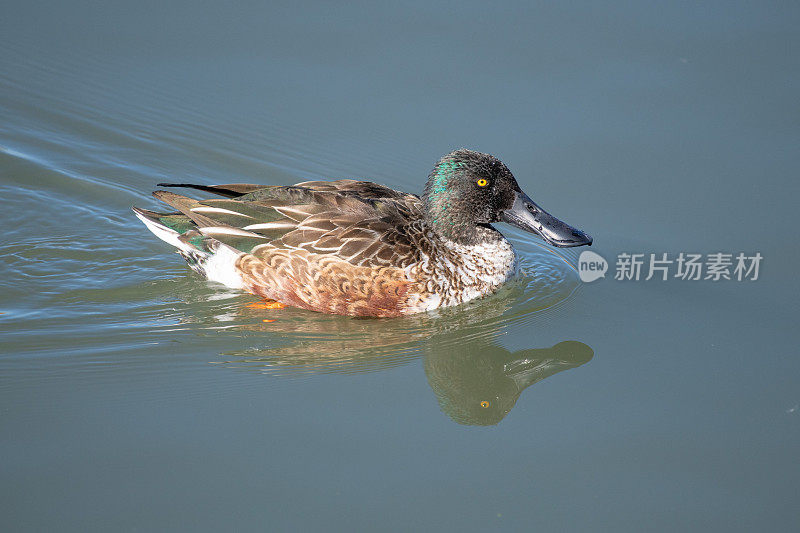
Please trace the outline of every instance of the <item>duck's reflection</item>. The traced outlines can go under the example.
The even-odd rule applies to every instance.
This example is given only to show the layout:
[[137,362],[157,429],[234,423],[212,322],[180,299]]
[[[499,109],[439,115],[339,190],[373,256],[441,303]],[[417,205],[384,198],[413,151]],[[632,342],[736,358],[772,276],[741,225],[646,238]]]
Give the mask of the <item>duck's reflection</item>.
[[[561,371],[582,365],[593,357],[593,349],[579,341],[565,341],[551,347],[527,349],[511,352],[500,346],[496,339],[499,334],[514,331],[514,319],[526,315],[512,291],[467,307],[445,310],[438,313],[396,319],[364,320],[285,309],[270,313],[241,309],[236,329],[267,333],[272,345],[260,345],[244,351],[225,352],[226,364],[273,374],[369,372],[400,365],[421,357],[427,378],[443,412],[458,423],[473,425],[497,425],[510,411],[524,389]],[[260,322],[244,324],[242,319],[252,318]]]
[[549,348],[529,349],[510,352],[502,347],[479,341],[462,344],[458,349],[425,350],[424,366],[428,381],[437,398],[442,411],[458,423],[472,425],[496,425],[510,412],[523,390],[532,385],[559,372],[582,365],[593,358],[593,350],[586,344],[576,341],[564,341]]

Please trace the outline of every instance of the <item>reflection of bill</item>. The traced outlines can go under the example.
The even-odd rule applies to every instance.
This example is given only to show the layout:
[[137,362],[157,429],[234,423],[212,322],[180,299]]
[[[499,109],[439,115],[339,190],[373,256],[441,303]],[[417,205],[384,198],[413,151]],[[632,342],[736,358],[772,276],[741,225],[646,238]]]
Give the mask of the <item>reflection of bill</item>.
[[456,422],[468,425],[494,425],[500,422],[512,409],[523,390],[532,385],[559,372],[582,365],[593,357],[593,350],[585,344],[575,341],[561,342],[550,348],[521,350],[512,353],[500,347],[478,341],[470,344],[439,350],[434,349],[425,355],[424,366],[428,381],[435,394],[443,412]]

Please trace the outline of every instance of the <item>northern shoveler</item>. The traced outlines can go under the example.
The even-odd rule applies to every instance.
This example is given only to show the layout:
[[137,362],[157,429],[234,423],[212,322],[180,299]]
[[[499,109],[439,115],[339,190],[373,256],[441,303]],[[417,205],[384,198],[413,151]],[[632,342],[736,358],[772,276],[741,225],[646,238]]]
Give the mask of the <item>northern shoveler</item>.
[[134,207],[135,213],[156,236],[175,246],[193,269],[211,280],[281,303],[310,310],[357,316],[394,317],[458,304],[495,292],[515,271],[517,263],[512,245],[490,224],[503,221],[541,236],[549,244],[560,247],[591,245],[591,237],[546,213],[521,190],[511,172],[499,159],[489,155],[461,148],[441,158],[430,174],[422,198],[370,182],[350,180],[300,182],[294,186],[157,184],[161,187],[186,187],[219,195],[227,199],[197,200],[161,189],[152,194],[178,211],[163,214]]

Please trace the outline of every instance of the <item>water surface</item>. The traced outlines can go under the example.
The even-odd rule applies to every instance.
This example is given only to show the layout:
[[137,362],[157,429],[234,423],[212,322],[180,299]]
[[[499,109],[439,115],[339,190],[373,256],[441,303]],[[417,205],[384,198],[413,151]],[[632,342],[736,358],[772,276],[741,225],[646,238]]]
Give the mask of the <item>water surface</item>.
[[[335,6],[326,3],[250,5],[11,2],[0,22],[0,272],[0,524],[3,530],[430,530],[789,531],[799,526],[797,448],[800,438],[797,339],[798,250],[791,240],[796,213],[799,126],[798,9],[788,4],[709,3],[487,6],[479,3]],[[149,193],[159,181],[285,184],[311,179],[361,177],[417,194],[438,157],[461,146],[494,153],[509,165],[524,189],[547,210],[594,235],[594,250],[613,263],[605,279],[582,285],[575,272],[579,250],[553,252],[536,239],[502,226],[522,257],[522,274],[498,294],[465,306],[410,318],[369,320],[247,307],[257,299],[201,280],[133,217],[129,206],[156,207]],[[621,252],[674,253],[759,252],[765,257],[758,281],[614,281],[614,261]]]

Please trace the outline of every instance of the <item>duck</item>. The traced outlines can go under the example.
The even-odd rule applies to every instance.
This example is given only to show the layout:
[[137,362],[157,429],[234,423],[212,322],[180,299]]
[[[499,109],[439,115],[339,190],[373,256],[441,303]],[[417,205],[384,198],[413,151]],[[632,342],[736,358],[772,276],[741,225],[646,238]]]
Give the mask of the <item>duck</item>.
[[539,236],[549,245],[557,247],[592,245],[592,237],[545,212],[520,187],[508,167],[493,155],[462,148],[443,156],[430,172],[422,196],[403,192],[373,182],[348,179],[329,181],[304,181],[291,186],[244,184],[203,185],[184,183],[158,183],[164,189],[186,188],[218,196],[200,200],[159,188],[151,194],[175,211],[161,212],[132,207],[135,214],[155,236],[175,247],[194,271],[229,288],[240,289],[271,302],[319,312],[362,317],[398,317],[461,304],[494,293],[517,272],[518,258],[510,242],[493,225],[502,221]]

